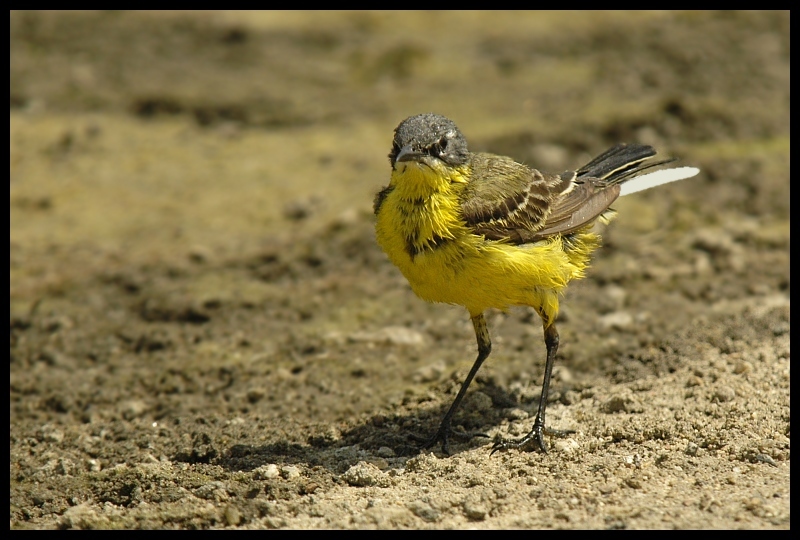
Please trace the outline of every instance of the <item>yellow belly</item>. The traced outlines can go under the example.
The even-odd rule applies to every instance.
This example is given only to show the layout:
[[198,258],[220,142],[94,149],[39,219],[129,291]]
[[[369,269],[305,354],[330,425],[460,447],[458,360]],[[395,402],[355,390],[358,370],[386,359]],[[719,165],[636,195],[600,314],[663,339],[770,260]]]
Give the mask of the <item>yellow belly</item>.
[[[379,215],[378,242],[407,279],[416,295],[427,301],[463,305],[473,317],[489,308],[506,309],[511,306],[524,305],[532,306],[549,321],[553,321],[558,311],[558,296],[570,280],[582,277],[591,249],[579,250],[566,250],[562,239],[558,237],[536,243],[517,246],[507,243],[492,241],[470,234],[461,234],[431,249],[423,250],[413,256],[407,251],[403,237],[381,226]],[[596,236],[583,233],[587,246],[596,244]]]
[[471,232],[461,216],[458,192],[467,182],[468,174],[457,169],[448,171],[449,176],[426,167],[409,166],[393,173],[391,186],[393,190],[385,194],[377,208],[376,237],[380,246],[408,280],[414,292],[424,300],[465,306],[473,317],[489,308],[506,309],[511,306],[526,305],[534,307],[549,325],[557,315],[559,294],[570,280],[582,277],[591,253],[599,244],[599,237],[587,231],[576,233],[565,239],[559,236],[529,244],[515,245],[505,242],[488,240]]

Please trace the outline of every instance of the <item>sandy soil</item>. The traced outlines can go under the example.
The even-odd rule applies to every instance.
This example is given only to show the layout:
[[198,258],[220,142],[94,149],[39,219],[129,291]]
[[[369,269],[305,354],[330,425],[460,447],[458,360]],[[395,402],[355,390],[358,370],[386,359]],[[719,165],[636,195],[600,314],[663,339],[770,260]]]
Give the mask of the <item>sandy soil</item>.
[[[786,528],[790,526],[789,13],[242,13],[12,12],[10,21],[10,527],[28,528]],[[453,456],[418,452],[410,435],[433,430],[475,357],[474,334],[463,309],[421,302],[374,243],[372,197],[388,180],[391,131],[405,116],[431,110],[456,120],[474,149],[504,153],[546,170],[572,169],[617,141],[645,142],[704,170],[695,179],[622,199],[588,278],[569,287],[559,325],[561,343],[547,419],[552,427],[577,430],[573,436],[550,439],[551,453],[509,451],[491,456],[486,438],[452,444]],[[540,323],[529,310],[489,314],[494,349],[455,422],[465,429],[512,437],[529,431],[542,377],[544,354]]]

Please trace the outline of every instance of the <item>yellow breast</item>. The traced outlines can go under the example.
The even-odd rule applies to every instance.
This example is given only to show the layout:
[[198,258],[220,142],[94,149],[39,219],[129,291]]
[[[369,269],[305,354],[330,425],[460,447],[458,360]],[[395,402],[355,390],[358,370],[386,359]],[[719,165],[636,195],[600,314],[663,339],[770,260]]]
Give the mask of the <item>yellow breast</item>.
[[565,250],[562,240],[558,237],[535,243],[518,246],[503,242],[491,241],[471,233],[461,216],[457,183],[449,182],[443,183],[433,190],[420,190],[418,185],[408,186],[408,177],[393,182],[395,187],[383,201],[377,215],[376,234],[378,243],[408,280],[414,292],[424,300],[465,306],[473,316],[491,308],[505,309],[514,305],[530,305],[554,317],[558,309],[558,294],[572,278],[581,277],[589,255],[576,258]]

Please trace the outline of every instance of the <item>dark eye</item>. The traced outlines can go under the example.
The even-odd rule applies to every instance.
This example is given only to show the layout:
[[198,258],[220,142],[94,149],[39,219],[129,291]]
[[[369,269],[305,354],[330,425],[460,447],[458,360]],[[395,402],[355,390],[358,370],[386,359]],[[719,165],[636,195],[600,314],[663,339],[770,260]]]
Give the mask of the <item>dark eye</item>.
[[438,157],[445,153],[448,143],[447,139],[443,137],[443,138],[436,142],[431,145],[429,152],[432,156]]

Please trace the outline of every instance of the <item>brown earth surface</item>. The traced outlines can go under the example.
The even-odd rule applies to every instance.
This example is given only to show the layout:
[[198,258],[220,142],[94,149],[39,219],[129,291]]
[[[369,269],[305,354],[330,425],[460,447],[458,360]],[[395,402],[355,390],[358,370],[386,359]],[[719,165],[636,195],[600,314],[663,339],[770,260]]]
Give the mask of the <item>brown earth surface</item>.
[[[789,77],[789,12],[505,13],[137,13],[113,12],[11,12],[10,25],[10,528],[788,528],[790,524]],[[615,142],[644,142],[703,170],[697,178],[621,199],[587,279],[570,285],[559,322],[561,342],[548,410],[548,424],[577,433],[549,440],[550,453],[511,451],[490,455],[491,439],[452,443],[453,456],[417,451],[412,435],[433,431],[477,353],[468,316],[460,307],[425,304],[374,243],[372,197],[388,180],[392,129],[406,116],[432,110],[456,120],[474,149],[506,154],[548,171],[575,168]],[[540,322],[530,310],[489,313],[494,349],[455,420],[459,427],[498,436],[518,436],[529,431],[542,379],[544,352]]]

